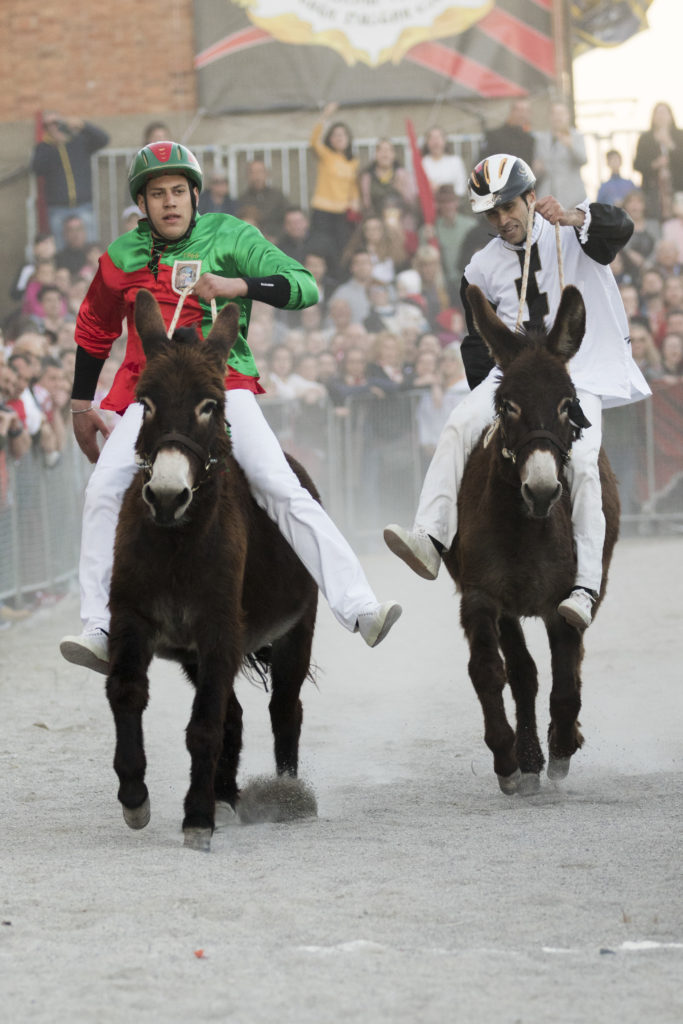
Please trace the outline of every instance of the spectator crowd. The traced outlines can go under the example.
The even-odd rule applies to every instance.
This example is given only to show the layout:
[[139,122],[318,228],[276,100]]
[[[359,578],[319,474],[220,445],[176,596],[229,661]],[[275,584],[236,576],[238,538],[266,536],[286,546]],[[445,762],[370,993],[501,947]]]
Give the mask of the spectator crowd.
[[[312,130],[310,144],[317,160],[317,174],[309,208],[300,207],[271,182],[264,160],[251,160],[244,189],[234,197],[221,173],[207,174],[198,212],[224,211],[255,224],[270,239],[309,269],[319,286],[319,304],[296,315],[255,302],[248,336],[266,392],[263,402],[291,407],[310,438],[323,431],[328,412],[341,419],[349,415],[349,399],[361,398],[376,405],[375,423],[397,395],[417,392],[413,409],[421,459],[425,467],[450,411],[468,390],[459,349],[465,326],[458,292],[462,274],[473,253],[488,242],[487,226],[470,214],[466,191],[468,169],[449,144],[449,134],[438,124],[425,127],[422,163],[433,192],[435,216],[426,223],[411,168],[403,166],[390,139],[378,138],[371,161],[362,167],[354,154],[352,129],[330,104]],[[50,112],[44,119],[46,137],[35,149],[32,168],[45,179],[49,229],[34,238],[30,260],[18,265],[9,296],[14,306],[3,321],[0,348],[0,507],[9,500],[4,486],[9,461],[38,457],[48,470],[58,462],[70,435],[69,402],[75,355],[74,327],[77,311],[96,269],[103,245],[93,236],[89,166],[91,152],[108,144],[107,134],[89,123]],[[629,319],[634,357],[652,387],[683,389],[683,136],[667,103],[656,104],[649,129],[640,135],[632,162],[638,182],[622,176],[623,153],[608,151],[604,179],[594,200],[624,206],[634,222],[634,235],[612,265]],[[566,207],[580,202],[586,193],[581,171],[587,160],[584,142],[563,103],[551,104],[548,131],[532,132],[530,102],[514,100],[506,122],[485,134],[479,156],[506,151],[525,158],[538,178],[537,194],[554,194]],[[122,338],[104,367],[96,399],[106,394],[125,347]],[[134,205],[121,211],[121,231],[134,229],[141,212]],[[167,126],[150,124],[142,143],[171,136]],[[74,169],[60,185],[67,165]]]

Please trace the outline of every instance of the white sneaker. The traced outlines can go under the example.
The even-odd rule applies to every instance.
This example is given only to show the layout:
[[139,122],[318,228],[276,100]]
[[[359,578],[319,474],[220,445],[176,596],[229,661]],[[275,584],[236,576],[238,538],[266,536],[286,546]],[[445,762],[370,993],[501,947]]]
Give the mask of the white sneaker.
[[592,622],[592,610],[596,597],[590,592],[583,588],[575,588],[566,599],[562,601],[558,607],[559,614],[571,625],[579,629],[586,629]]
[[400,558],[417,574],[424,579],[433,580],[437,577],[441,562],[441,556],[431,539],[425,530],[421,529],[408,530],[396,524],[390,524],[384,530],[384,540],[391,551]]
[[65,659],[74,664],[108,675],[109,669],[108,635],[106,631],[100,628],[84,631],[80,636],[65,636],[60,643],[60,652]]
[[391,601],[383,604],[376,604],[359,613],[356,628],[368,646],[375,647],[385,638],[391,628],[402,614],[402,608],[398,603]]

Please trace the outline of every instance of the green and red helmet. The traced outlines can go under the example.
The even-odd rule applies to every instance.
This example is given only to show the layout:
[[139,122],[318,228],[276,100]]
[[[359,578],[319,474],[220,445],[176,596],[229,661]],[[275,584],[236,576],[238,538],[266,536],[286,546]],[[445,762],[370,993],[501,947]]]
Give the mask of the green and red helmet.
[[198,160],[190,150],[182,144],[170,141],[159,141],[147,145],[138,151],[131,163],[128,174],[128,183],[131,197],[134,203],[148,179],[163,174],[178,174],[186,177],[202,192],[203,176]]

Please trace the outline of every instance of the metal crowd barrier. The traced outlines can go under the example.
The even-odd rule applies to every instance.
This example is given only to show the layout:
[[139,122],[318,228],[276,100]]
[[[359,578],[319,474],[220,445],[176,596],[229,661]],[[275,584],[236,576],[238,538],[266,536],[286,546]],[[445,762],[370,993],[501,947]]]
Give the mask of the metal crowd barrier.
[[[415,409],[426,393],[415,391],[379,398],[362,396],[350,399],[339,409],[326,400],[310,407],[292,400],[262,399],[262,408],[284,449],[299,459],[313,477],[327,510],[359,552],[381,549],[381,529],[387,521],[412,522],[429,453],[421,450]],[[47,469],[40,454],[31,452],[16,464],[10,462],[0,480],[0,602],[11,600],[20,607],[39,592],[60,589],[76,577],[79,551],[82,498],[91,466],[71,440],[56,466]],[[683,532],[683,384],[656,388],[653,399],[604,412],[604,444],[619,480],[622,508],[622,527],[637,532]]]
[[20,607],[42,592],[49,593],[64,587],[75,577],[79,553],[82,496],[90,469],[88,462],[74,443],[69,443],[55,466],[47,468],[40,452],[29,451],[19,462],[6,464],[7,473],[0,498],[0,602],[11,600]]

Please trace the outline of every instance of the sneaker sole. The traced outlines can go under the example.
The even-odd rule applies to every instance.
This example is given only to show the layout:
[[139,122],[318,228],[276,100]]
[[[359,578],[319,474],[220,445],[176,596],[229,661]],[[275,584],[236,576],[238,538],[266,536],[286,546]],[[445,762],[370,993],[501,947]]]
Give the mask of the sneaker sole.
[[558,612],[563,619],[570,625],[582,631],[586,629],[590,625],[590,621],[586,622],[575,609],[568,607],[567,608],[560,606],[558,608]]
[[105,675],[109,675],[109,664],[96,656],[92,651],[73,641],[65,640],[60,643],[60,652],[67,661],[78,666],[84,667]]
[[385,529],[383,534],[385,542],[390,550],[398,557],[402,560],[419,576],[424,579],[432,581],[436,579],[438,574],[429,569],[415,554],[412,550],[399,536],[389,529]]
[[376,647],[386,636],[391,628],[402,614],[402,607],[399,605],[395,605],[388,611],[387,615],[377,636],[369,646],[372,648]]

